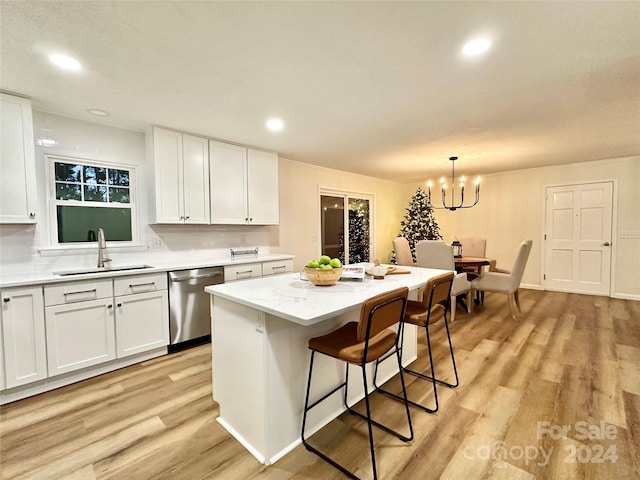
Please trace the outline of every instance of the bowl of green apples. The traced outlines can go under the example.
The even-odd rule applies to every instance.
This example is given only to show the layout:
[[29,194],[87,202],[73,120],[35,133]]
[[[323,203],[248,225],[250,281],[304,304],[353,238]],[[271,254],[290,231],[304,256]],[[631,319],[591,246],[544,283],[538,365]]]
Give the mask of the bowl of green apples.
[[304,268],[305,275],[310,282],[317,286],[334,286],[340,278],[343,270],[341,261],[337,258],[333,258],[333,259],[326,255],[322,255],[318,259],[314,259],[308,262]]

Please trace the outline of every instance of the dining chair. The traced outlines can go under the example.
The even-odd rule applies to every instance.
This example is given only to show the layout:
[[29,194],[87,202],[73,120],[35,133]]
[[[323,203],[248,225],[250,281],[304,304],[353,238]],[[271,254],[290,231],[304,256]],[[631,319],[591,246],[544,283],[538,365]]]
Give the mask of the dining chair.
[[479,237],[461,237],[457,240],[462,244],[462,252],[463,256],[480,257],[486,257],[486,239]]
[[[307,412],[337,392],[344,388],[343,402],[346,409],[351,413],[359,416],[367,421],[370,453],[374,480],[377,478],[377,472],[372,425],[392,434],[405,442],[409,442],[414,438],[400,355],[400,323],[404,318],[409,288],[403,287],[370,298],[361,305],[359,322],[350,322],[335,330],[324,335],[309,339],[308,346],[311,351],[309,371],[302,424],[301,439],[306,449],[314,453],[351,478],[358,479],[356,475],[309,443],[305,437]],[[409,434],[405,435],[371,419],[368,385],[365,365],[389,353],[396,357],[402,389]],[[314,362],[316,352],[344,362],[346,369],[344,381],[322,397],[310,404],[309,400]],[[366,416],[351,408],[347,402],[348,394],[349,364],[361,367],[363,384]],[[397,330],[391,329],[395,325],[399,325]],[[389,411],[383,413],[388,417]]]
[[[470,237],[460,237],[459,241],[462,245],[462,255],[465,257],[486,257],[486,248],[487,242],[485,238],[472,236]],[[470,281],[482,274],[484,270],[484,266],[469,266],[467,267],[462,267],[461,271],[467,272],[469,281]],[[480,291],[476,291],[476,301],[481,304],[484,302],[484,292]],[[495,260],[490,260],[494,264],[495,266]]]
[[[449,272],[432,278],[426,283],[424,296],[422,301],[416,301],[408,300],[405,314],[403,320],[401,338],[404,334],[404,325],[408,323],[424,328],[430,365],[431,375],[427,375],[403,366],[404,371],[423,379],[430,380],[433,388],[435,406],[431,408],[423,404],[409,400],[407,402],[430,413],[438,412],[439,406],[437,391],[437,383],[453,388],[459,386],[459,381],[451,338],[446,316],[447,309],[446,304],[449,300],[451,288],[454,280],[454,272]],[[436,377],[435,368],[429,330],[430,325],[441,319],[443,319],[448,341],[455,382],[450,383]],[[379,387],[376,383],[376,378],[379,364],[392,355],[388,355],[376,361],[374,372],[374,385],[381,392],[403,401],[404,397]]]
[[481,276],[471,281],[471,285],[473,289],[489,292],[503,293],[508,296],[508,301],[511,314],[514,319],[516,318],[516,311],[521,312],[519,299],[517,294],[532,245],[532,240],[526,240],[521,243],[512,270],[508,273],[500,273],[496,271],[486,272]]
[[[440,240],[421,240],[416,245],[416,266],[422,267],[455,271],[455,264],[452,246]],[[466,306],[468,313],[472,313],[473,303],[473,294],[471,284],[467,277],[467,273],[463,272],[455,275],[451,291],[450,305],[451,313],[450,318],[453,323],[455,318],[457,299],[458,295],[466,294]]]
[[406,266],[413,266],[415,265],[408,240],[405,237],[399,236],[393,239],[393,244],[394,250],[396,257],[396,261],[397,265]]

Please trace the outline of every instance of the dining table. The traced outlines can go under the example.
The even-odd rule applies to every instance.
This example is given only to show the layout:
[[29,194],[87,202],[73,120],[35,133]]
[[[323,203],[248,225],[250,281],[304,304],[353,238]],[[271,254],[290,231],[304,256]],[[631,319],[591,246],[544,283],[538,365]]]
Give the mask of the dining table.
[[477,269],[477,273],[481,275],[483,267],[491,264],[492,259],[483,257],[462,256],[460,257],[454,258],[455,267],[458,272],[467,271],[472,268]]
[[[463,256],[461,257],[454,257],[455,268],[458,273],[466,272],[468,280],[470,281],[482,275],[484,267],[490,265],[493,260],[494,259],[482,257]],[[482,293],[478,291],[476,294],[475,303],[478,304],[482,303]],[[460,303],[466,308],[464,301],[464,297],[460,296],[457,301]]]

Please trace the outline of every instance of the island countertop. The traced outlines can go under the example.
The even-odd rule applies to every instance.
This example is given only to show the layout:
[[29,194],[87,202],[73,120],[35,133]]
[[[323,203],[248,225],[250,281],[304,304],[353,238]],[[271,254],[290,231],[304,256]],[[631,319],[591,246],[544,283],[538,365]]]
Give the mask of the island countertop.
[[407,274],[387,275],[382,281],[368,277],[363,280],[342,280],[333,286],[316,286],[305,280],[301,280],[299,273],[278,275],[205,287],[206,292],[238,303],[288,320],[301,325],[312,325],[359,307],[368,298],[396,288],[407,287],[412,291],[424,285],[432,276],[448,272],[444,270],[402,266],[411,273]]

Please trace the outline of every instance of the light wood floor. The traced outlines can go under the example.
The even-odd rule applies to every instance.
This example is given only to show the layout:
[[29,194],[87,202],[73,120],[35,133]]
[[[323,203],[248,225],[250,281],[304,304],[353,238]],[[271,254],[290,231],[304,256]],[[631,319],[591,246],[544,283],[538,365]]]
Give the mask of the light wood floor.
[[[524,313],[517,321],[510,318],[504,295],[487,294],[485,304],[469,316],[460,309],[451,327],[462,386],[456,389],[441,388],[441,409],[435,416],[412,409],[416,437],[410,446],[376,429],[379,475],[383,479],[640,479],[640,302],[579,295],[523,290],[520,295]],[[210,345],[205,345],[111,373],[2,407],[0,415],[1,479],[266,479],[342,479],[343,475],[300,446],[271,467],[261,465],[215,421],[219,409],[211,397]],[[311,438],[314,443],[328,449],[364,478],[371,478],[365,424],[356,417],[346,413]],[[402,407],[392,400],[377,393],[372,395],[374,416],[400,426]],[[434,325],[436,361],[443,377],[447,375],[442,323]],[[429,391],[428,385],[411,380],[411,395],[421,397]],[[423,344],[417,367],[426,368]]]

